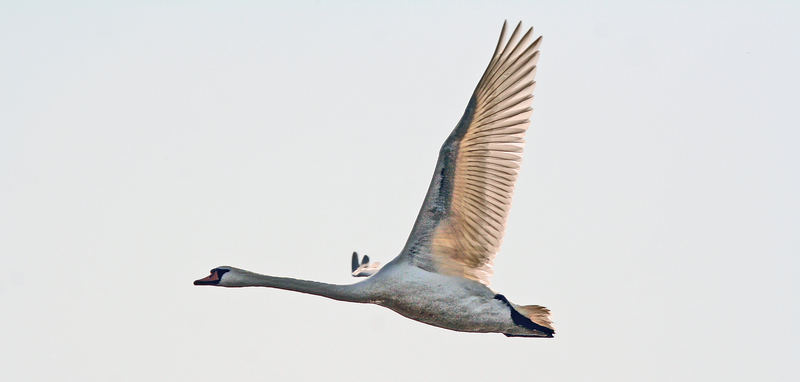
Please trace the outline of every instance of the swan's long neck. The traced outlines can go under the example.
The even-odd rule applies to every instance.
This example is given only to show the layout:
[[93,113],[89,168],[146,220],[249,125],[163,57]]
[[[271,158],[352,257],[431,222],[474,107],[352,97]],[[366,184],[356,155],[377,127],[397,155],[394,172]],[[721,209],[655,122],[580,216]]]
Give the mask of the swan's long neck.
[[264,275],[242,270],[237,270],[237,272],[231,274],[227,277],[223,286],[234,287],[267,287],[287,290],[321,296],[341,301],[356,302],[364,303],[369,301],[369,291],[364,282],[348,285],[341,285],[331,284],[285,277],[279,277]]

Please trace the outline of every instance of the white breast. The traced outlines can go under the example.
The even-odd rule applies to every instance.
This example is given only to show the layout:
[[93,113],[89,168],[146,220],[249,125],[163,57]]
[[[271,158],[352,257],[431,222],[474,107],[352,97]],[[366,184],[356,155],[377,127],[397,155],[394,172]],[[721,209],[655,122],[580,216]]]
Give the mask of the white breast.
[[403,263],[390,263],[370,279],[375,297],[375,303],[393,310],[402,315],[421,322],[440,327],[459,331],[478,332],[499,332],[513,325],[510,316],[510,309],[501,301],[494,298],[495,293],[481,283],[459,277],[448,276],[426,271],[414,266]]

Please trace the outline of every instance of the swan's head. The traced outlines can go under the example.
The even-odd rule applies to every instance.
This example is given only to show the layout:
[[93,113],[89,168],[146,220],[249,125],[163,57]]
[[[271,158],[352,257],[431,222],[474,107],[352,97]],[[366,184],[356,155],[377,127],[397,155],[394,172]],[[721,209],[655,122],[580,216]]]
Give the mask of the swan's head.
[[241,269],[229,266],[220,266],[210,270],[210,275],[204,278],[194,281],[194,285],[207,285],[229,287],[235,287],[252,286],[252,278],[260,275]]
[[194,281],[194,285],[208,285],[223,286],[227,286],[230,278],[230,272],[235,269],[226,266],[222,266],[210,270],[210,275],[208,276]]

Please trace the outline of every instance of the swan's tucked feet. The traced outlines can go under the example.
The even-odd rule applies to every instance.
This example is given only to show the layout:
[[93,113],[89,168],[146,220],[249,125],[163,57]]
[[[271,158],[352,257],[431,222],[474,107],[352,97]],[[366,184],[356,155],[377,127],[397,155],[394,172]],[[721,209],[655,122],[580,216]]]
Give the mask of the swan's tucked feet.
[[374,262],[370,263],[368,255],[365,255],[359,262],[359,255],[354,251],[352,255],[351,262],[351,269],[353,277],[368,277],[373,275],[379,270],[381,266],[379,262]]

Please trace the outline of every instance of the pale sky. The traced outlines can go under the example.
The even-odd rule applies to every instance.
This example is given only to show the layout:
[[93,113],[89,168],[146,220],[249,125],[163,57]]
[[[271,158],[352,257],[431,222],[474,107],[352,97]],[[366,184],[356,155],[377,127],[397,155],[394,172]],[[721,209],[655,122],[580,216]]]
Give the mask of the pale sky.
[[[0,4],[0,298],[0,368],[5,379],[17,381],[426,380],[645,381],[796,381],[800,351],[800,281],[800,164],[797,104],[800,85],[800,3],[795,1],[749,2],[537,2],[345,3],[185,2],[24,2]],[[557,331],[555,339],[531,339],[448,331],[412,321],[381,307],[345,303],[273,289],[199,288],[191,283],[217,265],[232,265],[262,273],[349,284],[349,254],[355,249],[385,264],[401,250],[426,191],[441,143],[455,125],[489,59],[504,19],[522,21],[544,35],[532,122],[505,240],[495,263],[493,289],[519,303],[550,307]]]

